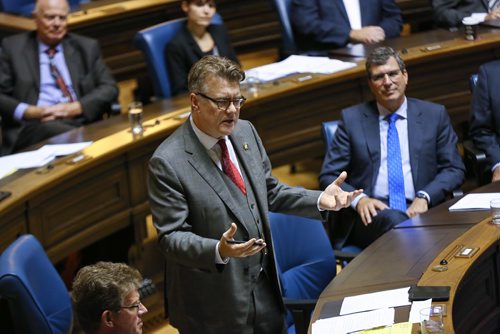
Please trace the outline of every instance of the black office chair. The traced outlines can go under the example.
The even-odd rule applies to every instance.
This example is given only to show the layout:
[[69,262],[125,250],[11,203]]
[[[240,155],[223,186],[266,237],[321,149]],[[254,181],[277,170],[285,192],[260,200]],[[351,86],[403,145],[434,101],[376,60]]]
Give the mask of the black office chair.
[[288,334],[306,334],[309,326],[310,316],[321,293],[336,275],[336,262],[334,253],[321,221],[288,214],[270,212],[269,216],[277,268],[280,280],[283,300],[286,306],[290,311],[287,316]]
[[[478,186],[484,185],[489,183],[491,179],[491,172],[488,168],[486,158],[486,154],[482,151],[477,149],[474,145],[471,139],[466,139],[463,141],[464,157],[464,162],[468,171],[472,171],[475,177]],[[469,79],[469,85],[471,93],[473,93],[478,81],[478,74],[472,74]]]
[[[338,262],[343,268],[356,256],[363,250],[355,245],[345,245],[340,249],[334,249],[335,255]],[[334,138],[334,135],[337,129],[338,125],[338,121],[329,121],[322,123],[322,137],[324,141],[325,145],[325,151],[328,151]],[[330,224],[335,224],[335,219],[331,219]],[[331,213],[332,218],[336,213]]]

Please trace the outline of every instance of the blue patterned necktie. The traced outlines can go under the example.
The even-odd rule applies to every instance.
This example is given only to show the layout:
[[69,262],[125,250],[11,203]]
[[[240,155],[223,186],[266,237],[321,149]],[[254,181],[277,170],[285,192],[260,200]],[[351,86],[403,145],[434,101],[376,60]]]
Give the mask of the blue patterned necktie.
[[406,204],[402,163],[398,133],[395,122],[399,116],[395,113],[394,113],[387,117],[389,124],[387,135],[387,160],[388,178],[389,204],[390,208],[399,210],[405,212],[406,210]]

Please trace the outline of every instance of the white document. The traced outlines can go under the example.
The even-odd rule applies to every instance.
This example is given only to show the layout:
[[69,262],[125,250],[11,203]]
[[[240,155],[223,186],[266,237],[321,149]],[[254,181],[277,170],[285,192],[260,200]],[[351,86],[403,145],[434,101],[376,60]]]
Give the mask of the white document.
[[315,73],[330,74],[356,66],[356,63],[346,62],[326,57],[314,57],[308,56],[292,55],[282,61],[254,68],[246,71],[246,77],[248,78],[252,77],[264,82],[273,80],[293,74],[300,73]]
[[7,165],[3,165],[0,161],[0,179],[11,174],[17,170],[17,169],[11,167]]
[[19,153],[0,157],[0,164],[2,167],[1,171],[5,170],[7,174],[8,172],[16,169],[35,168],[43,166],[50,162],[58,156],[63,156],[75,153],[90,145],[93,142],[85,142],[81,143],[66,144],[50,145],[45,145],[38,150]]
[[371,311],[351,314],[335,317],[323,319],[320,319],[314,322],[312,326],[312,334],[344,334],[376,327],[393,325],[395,312],[394,308],[385,308]]
[[427,309],[425,308],[430,308],[432,304],[432,299],[427,299],[429,300],[417,301],[413,301],[411,307],[408,321],[412,323],[420,323],[420,310]]
[[349,297],[344,298],[341,308],[340,315],[342,315],[359,312],[384,308],[402,306],[409,305],[411,304],[408,298],[408,291],[410,287],[402,288],[371,293]]
[[496,198],[500,198],[500,193],[472,193],[465,196],[449,208],[449,211],[462,211],[485,210],[490,210],[490,200]]

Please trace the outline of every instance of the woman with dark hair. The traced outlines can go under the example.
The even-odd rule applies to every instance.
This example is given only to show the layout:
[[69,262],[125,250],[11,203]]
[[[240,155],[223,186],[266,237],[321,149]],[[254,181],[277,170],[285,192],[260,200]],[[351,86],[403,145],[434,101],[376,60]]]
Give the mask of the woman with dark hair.
[[210,55],[223,56],[239,63],[234,50],[231,45],[228,33],[223,24],[212,24],[212,19],[216,11],[215,0],[182,0],[181,7],[188,17],[186,23],[182,29],[171,41],[165,48],[165,59],[168,69],[172,91],[172,96],[187,91],[187,76],[191,66],[205,55]]

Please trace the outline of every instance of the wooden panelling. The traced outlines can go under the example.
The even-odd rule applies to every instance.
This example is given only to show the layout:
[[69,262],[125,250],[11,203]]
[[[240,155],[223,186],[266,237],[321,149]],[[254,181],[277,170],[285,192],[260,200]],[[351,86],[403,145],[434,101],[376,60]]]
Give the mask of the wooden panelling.
[[128,211],[129,203],[128,184],[125,164],[122,159],[115,159],[108,163],[103,165],[85,174],[76,176],[66,180],[58,186],[40,194],[30,201],[29,220],[29,231],[35,235],[48,251],[49,256],[53,255],[56,261],[70,250],[80,249],[130,224],[130,220]]
[[0,228],[0,254],[11,243],[20,235],[26,233],[27,229],[26,212],[24,205],[20,205],[11,207],[5,214],[2,214]]

